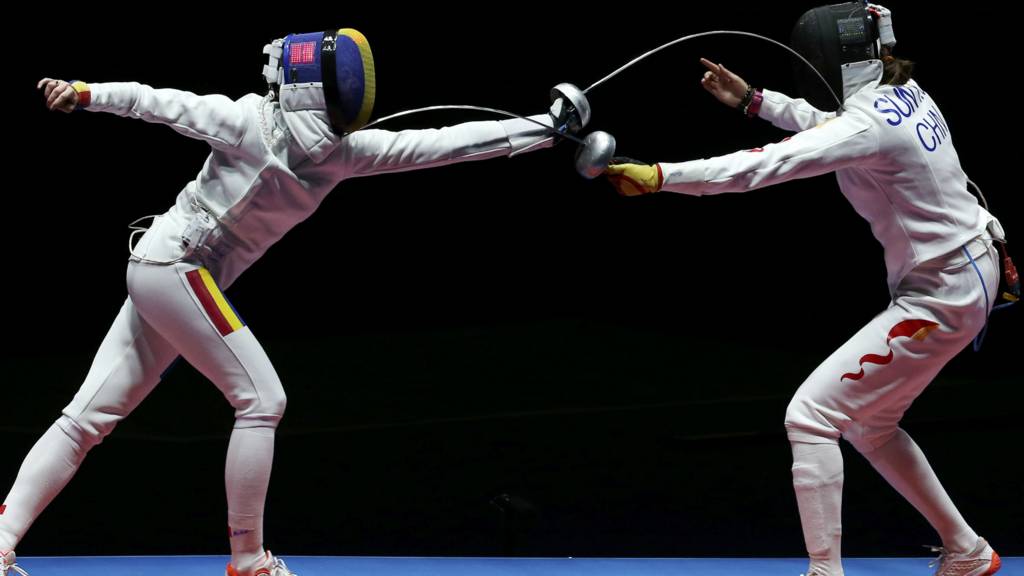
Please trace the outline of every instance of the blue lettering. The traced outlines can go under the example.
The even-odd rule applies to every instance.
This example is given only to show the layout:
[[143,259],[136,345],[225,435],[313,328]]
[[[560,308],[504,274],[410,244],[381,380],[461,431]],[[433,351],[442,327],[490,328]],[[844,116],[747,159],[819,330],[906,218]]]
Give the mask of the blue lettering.
[[[948,139],[950,135],[949,129],[944,120],[937,110],[932,107],[928,112],[922,122],[917,123],[917,132],[919,139],[926,150],[930,152],[934,151]],[[930,137],[929,141],[926,136]]]
[[915,92],[919,101],[923,104],[926,98],[927,98],[927,94],[922,91],[919,87],[915,86],[910,89]]
[[935,108],[929,110],[929,115],[937,125],[938,125],[942,128],[945,135],[948,136],[949,130],[944,120]]
[[900,125],[902,121],[902,117],[896,109],[892,108],[885,108],[883,109],[879,108],[880,103],[885,103],[887,100],[892,101],[887,98],[878,98],[874,104],[875,109],[879,112],[885,114],[891,113],[894,114],[894,119],[887,119],[886,122],[890,125],[895,127]]
[[918,101],[914,94],[908,90],[902,87],[897,87],[893,90],[899,98],[910,106],[912,110],[916,109],[919,105]]
[[[900,113],[902,115],[908,119],[913,113],[914,109],[912,105],[901,98],[899,98],[903,103],[907,105],[907,111],[905,111],[900,107],[898,103],[891,98],[886,97]],[[894,90],[894,93],[899,97],[900,95],[899,90]]]
[[928,130],[929,127],[924,123],[920,122],[916,126],[919,139],[924,147],[927,151],[932,152],[937,148],[939,143],[937,139],[934,134],[929,134],[931,137],[931,146],[926,142],[923,133],[922,135],[922,130]]

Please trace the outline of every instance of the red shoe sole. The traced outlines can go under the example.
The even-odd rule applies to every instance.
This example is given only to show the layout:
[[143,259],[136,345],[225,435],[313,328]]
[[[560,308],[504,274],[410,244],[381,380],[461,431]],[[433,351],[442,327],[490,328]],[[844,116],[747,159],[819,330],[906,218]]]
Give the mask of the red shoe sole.
[[1001,565],[1001,560],[997,553],[993,551],[993,555],[991,564],[988,570],[981,575],[984,576],[989,576],[993,575],[1000,569]]

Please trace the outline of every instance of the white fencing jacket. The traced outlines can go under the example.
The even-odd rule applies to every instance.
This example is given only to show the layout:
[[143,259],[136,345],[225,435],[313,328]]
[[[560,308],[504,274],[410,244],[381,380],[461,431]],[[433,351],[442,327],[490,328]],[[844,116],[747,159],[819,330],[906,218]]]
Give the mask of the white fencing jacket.
[[[325,111],[284,112],[272,99],[251,93],[235,101],[221,95],[200,95],[173,89],[158,89],[132,82],[89,84],[92,96],[88,110],[106,112],[166,125],[187,136],[205,141],[213,148],[200,172],[179,194],[176,205],[184,210],[197,204],[217,219],[221,233],[229,238],[232,246],[234,275],[250,265],[296,224],[309,217],[333,188],[347,178],[410,170],[501,156],[550,146],[553,141],[542,127],[524,120],[471,122],[439,129],[392,131],[368,129],[340,137],[332,131]],[[546,114],[534,118],[551,123]]]
[[747,191],[790,180],[835,172],[841,191],[858,213],[869,222],[874,235],[884,248],[888,283],[891,294],[907,272],[923,262],[949,253],[982,234],[993,218],[967,189],[967,177],[961,168],[948,125],[934,101],[914,80],[902,86],[880,85],[882,62],[874,60],[846,66],[844,73],[847,94],[841,114],[824,113],[804,101],[766,90],[759,115],[781,129],[799,133],[778,143],[708,159],[672,164],[660,164],[664,177],[663,190],[697,195]]

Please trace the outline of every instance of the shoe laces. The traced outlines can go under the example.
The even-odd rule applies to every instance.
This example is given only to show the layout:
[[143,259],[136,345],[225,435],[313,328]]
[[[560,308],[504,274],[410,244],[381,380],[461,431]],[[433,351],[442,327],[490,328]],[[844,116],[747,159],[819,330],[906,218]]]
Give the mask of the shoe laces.
[[947,559],[950,555],[950,552],[943,547],[930,545],[923,546],[928,549],[930,552],[939,554],[939,556],[929,562],[928,567],[931,568],[938,566],[940,570],[946,563]]
[[0,559],[0,576],[8,576],[10,570],[22,576],[30,576],[27,572],[21,568],[16,563],[8,565],[6,562],[6,560]]
[[296,576],[288,568],[283,560],[275,556],[272,563],[271,568],[271,572],[272,576]]

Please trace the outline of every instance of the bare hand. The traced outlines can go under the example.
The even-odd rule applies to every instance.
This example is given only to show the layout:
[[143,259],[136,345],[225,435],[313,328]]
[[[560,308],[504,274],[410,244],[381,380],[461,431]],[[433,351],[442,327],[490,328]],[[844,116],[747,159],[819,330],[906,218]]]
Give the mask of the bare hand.
[[37,89],[43,90],[47,108],[52,111],[61,111],[67,113],[74,111],[79,102],[79,95],[70,84],[65,81],[47,78],[38,81]]
[[721,64],[716,64],[702,57],[700,62],[708,69],[701,80],[702,86],[720,101],[728,106],[735,108],[740,104],[748,88],[748,84],[740,77],[727,69]]

